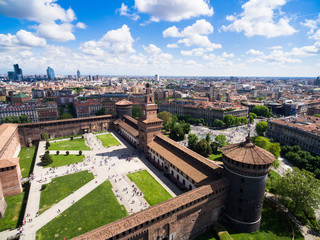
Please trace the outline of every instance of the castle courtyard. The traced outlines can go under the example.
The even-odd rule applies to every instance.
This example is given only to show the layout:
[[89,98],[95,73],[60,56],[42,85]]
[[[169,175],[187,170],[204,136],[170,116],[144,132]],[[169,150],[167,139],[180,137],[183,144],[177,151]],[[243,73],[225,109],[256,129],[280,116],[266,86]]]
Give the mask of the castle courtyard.
[[[132,181],[126,175],[146,171],[154,180],[158,189],[153,189],[158,191],[159,185],[166,196],[163,201],[169,198],[174,197],[182,193],[178,188],[150,163],[145,159],[145,155],[127,143],[121,136],[116,133],[112,132],[111,142],[120,143],[120,145],[110,144],[116,146],[103,147],[102,142],[98,140],[97,136],[102,136],[106,133],[98,134],[85,134],[84,138],[87,148],[83,148],[83,143],[77,150],[73,141],[78,142],[81,137],[70,140],[59,140],[51,141],[51,145],[55,146],[53,151],[49,146],[50,155],[56,155],[56,151],[59,150],[59,156],[66,159],[71,155],[78,155],[81,149],[84,156],[84,160],[77,163],[64,165],[60,163],[58,167],[54,167],[44,168],[41,164],[41,157],[45,152],[45,142],[41,141],[39,144],[30,189],[28,200],[25,212],[25,222],[20,239],[40,239],[49,239],[43,234],[53,231],[42,231],[42,228],[47,229],[47,224],[53,229],[57,227],[53,224],[58,216],[60,221],[73,207],[74,210],[80,200],[82,201],[81,206],[84,206],[83,200],[90,194],[94,194],[94,190],[98,188],[105,188],[108,184],[114,198],[117,202],[114,204],[100,206],[101,211],[107,207],[109,209],[123,208],[119,218],[138,212],[150,206],[148,202],[145,198],[144,193],[148,194],[152,193],[152,189],[141,189]],[[39,215],[39,210],[41,195],[41,186],[50,183],[53,179],[87,170],[94,175],[94,179],[90,181]],[[76,225],[78,230],[73,233],[76,235],[68,235],[68,237],[74,237],[83,233],[82,228],[89,231],[100,226],[109,223],[107,219],[99,225],[95,225],[90,229]],[[65,157],[69,142],[74,150],[69,150],[70,155]],[[56,239],[63,239],[65,236],[55,233]],[[93,208],[92,211],[98,211],[100,208]],[[64,147],[58,150],[59,145]],[[96,205],[101,205],[98,200]],[[85,213],[82,219],[86,219]],[[81,218],[81,208],[79,211]],[[117,219],[110,219],[113,221]],[[91,200],[95,204],[94,200]]]

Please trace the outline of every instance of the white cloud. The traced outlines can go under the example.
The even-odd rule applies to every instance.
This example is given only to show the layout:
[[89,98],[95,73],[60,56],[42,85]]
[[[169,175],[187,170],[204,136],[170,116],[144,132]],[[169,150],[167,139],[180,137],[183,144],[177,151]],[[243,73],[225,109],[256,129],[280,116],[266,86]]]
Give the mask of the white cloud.
[[213,27],[210,23],[203,19],[202,20],[198,20],[193,24],[192,25],[187,27],[180,31],[177,27],[173,26],[163,31],[163,36],[166,37],[178,37],[182,38],[176,43],[181,44],[183,44],[188,47],[194,45],[209,48],[215,49],[223,47],[221,45],[221,44],[212,43],[208,38],[206,35],[210,35],[213,31]]
[[178,48],[180,47],[176,44],[178,43],[174,43],[172,44],[167,44],[167,46],[165,47],[170,48]]
[[129,53],[134,53],[135,51],[132,46],[132,45],[134,41],[131,35],[130,30],[127,25],[124,25],[120,28],[115,30],[111,30],[106,33],[100,40],[96,41],[91,40],[81,44],[80,48],[85,54],[92,55],[96,55],[96,56],[105,54],[104,53],[106,49],[108,53],[124,54]]
[[17,35],[5,34],[0,34],[0,51],[9,51],[13,50],[18,51],[22,49],[22,48],[37,47],[44,47],[46,44],[46,40],[42,38],[40,38],[36,36],[32,33],[24,30],[20,30],[15,34]]
[[198,17],[202,15],[209,16],[213,16],[213,8],[209,6],[208,1],[204,0],[151,0],[153,1],[147,0],[135,0],[135,7],[139,12],[143,13],[147,13],[151,16],[150,20],[156,22],[163,20],[172,22],[176,22],[185,19],[189,19],[193,17]]
[[[73,35],[74,25],[70,23],[76,19],[76,17],[74,12],[71,8],[67,9],[62,8],[59,4],[56,3],[56,0],[2,0],[2,4],[0,10],[0,14],[10,17],[21,19],[26,19],[30,21],[34,21],[40,25],[34,25],[33,28],[37,30],[36,34],[40,37],[55,41],[63,42],[65,41],[74,40],[75,36]],[[83,29],[87,26],[83,23],[79,22],[76,25],[76,27]]]
[[264,53],[258,50],[250,49],[250,50],[246,52],[246,54],[255,55],[263,55]]
[[26,30],[21,30],[16,33],[16,36],[20,44],[25,46],[36,47],[44,47],[46,44],[46,40],[43,38],[38,37],[33,34],[33,33],[25,31]]
[[269,1],[265,0],[250,0],[242,5],[243,11],[239,16],[227,16],[226,19],[232,22],[230,25],[221,27],[223,30],[228,31],[243,32],[247,37],[251,37],[257,35],[264,36],[270,38],[274,37],[291,35],[297,31],[289,24],[290,19],[288,17],[284,16],[276,20],[275,16],[283,15],[284,13],[280,11],[281,7],[286,4],[287,0],[273,0]]
[[38,26],[37,33],[39,36],[54,41],[63,42],[71,40],[75,40],[75,37],[73,33],[72,34],[73,25],[69,23],[57,24],[53,22],[49,22],[47,23],[41,24]]
[[234,56],[234,54],[232,53],[229,54],[225,52],[222,53],[224,54],[220,55],[225,58],[233,58]]
[[316,19],[306,19],[305,22],[300,23],[305,27],[310,28],[309,32],[307,33],[310,39],[318,40],[319,42],[320,38],[320,27],[319,29],[320,21],[320,14],[319,14]]
[[116,10],[119,12],[120,16],[125,16],[129,17],[133,20],[135,21],[139,19],[140,17],[135,13],[130,13],[129,8],[128,10],[128,6],[123,3],[122,3],[120,8]]
[[2,0],[2,5],[0,9],[0,14],[10,17],[21,19],[25,19],[42,23],[48,21],[53,21],[60,20],[64,22],[70,22],[74,20],[75,16],[74,11],[70,8],[66,10],[56,3],[55,4],[56,0]]
[[77,28],[84,29],[87,27],[84,23],[80,22],[79,21],[76,25]]
[[144,49],[147,53],[152,55],[159,54],[161,53],[161,49],[156,46],[153,44],[149,44],[149,46],[143,46]]
[[203,54],[207,52],[207,50],[203,48],[196,48],[188,51],[182,50],[180,51],[181,55],[188,56],[200,56],[205,55]]

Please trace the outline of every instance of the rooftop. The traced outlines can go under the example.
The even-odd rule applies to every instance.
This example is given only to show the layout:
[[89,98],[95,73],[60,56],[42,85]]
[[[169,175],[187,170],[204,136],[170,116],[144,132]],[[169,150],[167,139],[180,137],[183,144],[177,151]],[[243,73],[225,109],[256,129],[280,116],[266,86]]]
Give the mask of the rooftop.
[[133,105],[133,103],[132,102],[125,99],[123,99],[115,103],[116,105],[120,106],[129,105]]
[[[17,130],[18,124],[4,124],[0,125],[0,140],[1,138],[0,145],[0,151],[2,150],[5,145],[9,140],[16,130]],[[0,157],[1,159],[1,155]]]

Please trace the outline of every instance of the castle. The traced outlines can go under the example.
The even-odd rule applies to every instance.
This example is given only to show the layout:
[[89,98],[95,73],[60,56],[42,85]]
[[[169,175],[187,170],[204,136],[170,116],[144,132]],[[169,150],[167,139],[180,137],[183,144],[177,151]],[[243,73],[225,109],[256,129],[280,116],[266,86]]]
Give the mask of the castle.
[[[250,136],[242,143],[228,145],[222,148],[223,164],[215,163],[170,139],[161,134],[162,120],[157,117],[157,108],[151,88],[147,83],[145,100],[142,106],[142,116],[136,120],[131,117],[132,103],[126,100],[122,100],[116,103],[117,116],[106,115],[97,117],[72,119],[15,125],[4,125],[16,130],[5,130],[7,138],[5,145],[1,145],[1,152],[5,149],[12,148],[5,158],[0,155],[0,183],[0,208],[5,209],[4,197],[21,192],[20,173],[18,162],[16,156],[21,145],[26,146],[38,141],[45,131],[52,137],[90,132],[107,130],[113,128],[131,144],[144,152],[148,160],[164,173],[169,179],[186,192],[174,198],[91,231],[75,238],[76,239],[184,239],[192,239],[206,231],[218,221],[223,221],[233,228],[243,232],[252,232],[259,229],[261,220],[261,214],[267,175],[275,158],[271,153],[251,143]],[[5,171],[13,171],[12,175],[15,180],[11,185],[7,185],[9,174],[3,175]],[[7,170],[7,159],[15,163],[13,169]],[[10,194],[10,189],[15,189],[15,193]]]

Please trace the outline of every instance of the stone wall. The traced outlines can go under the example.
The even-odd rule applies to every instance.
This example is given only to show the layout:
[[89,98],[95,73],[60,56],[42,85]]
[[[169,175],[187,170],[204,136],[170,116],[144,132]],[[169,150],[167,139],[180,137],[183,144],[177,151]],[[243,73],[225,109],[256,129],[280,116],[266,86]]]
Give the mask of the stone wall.
[[20,141],[22,146],[27,146],[34,142],[38,142],[42,137],[44,132],[48,133],[49,137],[52,138],[87,133],[100,131],[104,131],[108,130],[111,126],[112,121],[116,118],[110,115],[109,115],[100,116],[83,118],[67,119],[63,120],[49,121],[33,123],[19,124],[19,131]]
[[22,192],[21,177],[20,166],[18,161],[16,161],[17,163],[17,165],[5,168],[1,168],[0,171],[0,180],[2,185],[3,193],[4,197],[12,196],[18,194]]
[[18,157],[16,156],[17,154],[19,148],[20,150],[20,142],[18,133],[18,129],[12,134],[9,139],[5,145],[1,150],[0,155],[0,159],[8,159],[14,157]]

